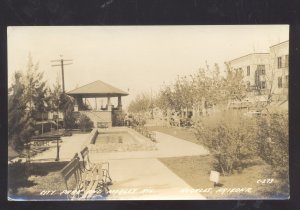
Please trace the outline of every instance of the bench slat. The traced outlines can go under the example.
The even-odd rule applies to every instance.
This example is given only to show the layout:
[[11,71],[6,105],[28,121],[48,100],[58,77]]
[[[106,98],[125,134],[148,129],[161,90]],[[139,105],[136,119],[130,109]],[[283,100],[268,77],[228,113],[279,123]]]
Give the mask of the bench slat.
[[76,171],[77,169],[78,171],[78,167],[75,166],[78,164],[78,160],[76,159],[74,159],[68,163],[60,172],[65,180],[65,181],[69,181],[68,180]]

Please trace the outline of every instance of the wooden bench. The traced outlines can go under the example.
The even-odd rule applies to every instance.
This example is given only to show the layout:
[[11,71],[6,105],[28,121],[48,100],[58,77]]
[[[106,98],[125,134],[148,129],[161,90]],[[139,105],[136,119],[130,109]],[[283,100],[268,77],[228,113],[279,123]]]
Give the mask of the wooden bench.
[[61,140],[61,136],[59,135],[54,135],[52,136],[35,136],[31,138],[30,142],[34,143],[33,144],[33,145],[38,146],[48,146],[50,142],[56,141],[60,141]]
[[110,122],[97,122],[97,128],[108,128],[110,124]]
[[88,147],[86,147],[80,152],[82,157],[83,162],[83,166],[86,172],[87,171],[91,171],[95,170],[96,167],[97,169],[102,171],[103,179],[104,177],[104,182],[108,185],[112,184],[112,180],[110,176],[109,169],[109,162],[92,163],[90,160],[89,155],[89,151]]
[[[60,173],[64,181],[66,189],[66,194],[68,199],[75,200],[88,200],[93,198],[93,197],[98,195],[102,197],[108,194],[109,190],[104,181],[102,171],[96,168],[95,168],[87,173],[84,173],[81,166],[78,154],[75,154],[74,158],[60,171]],[[69,185],[70,179],[73,177],[75,180],[75,186],[71,189]]]
[[59,135],[54,135],[52,136],[35,136],[31,138],[29,142],[25,144],[25,151],[22,153],[21,153],[19,157],[22,158],[26,158],[26,162],[31,162],[31,157],[32,157],[42,152],[43,152],[51,147],[49,143],[55,141],[57,142],[57,145],[52,147],[56,147],[60,146],[58,144],[61,140],[61,136]]

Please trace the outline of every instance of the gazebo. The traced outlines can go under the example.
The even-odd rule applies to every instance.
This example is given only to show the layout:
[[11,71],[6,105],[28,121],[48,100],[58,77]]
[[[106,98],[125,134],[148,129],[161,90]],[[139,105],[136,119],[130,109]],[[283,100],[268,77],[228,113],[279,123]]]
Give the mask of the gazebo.
[[[90,117],[94,123],[95,127],[107,126],[111,126],[116,123],[115,120],[117,115],[120,115],[122,112],[122,96],[130,95],[128,93],[99,80],[93,82],[83,86],[67,92],[67,94],[75,99],[75,104],[74,111],[83,113]],[[95,110],[88,110],[87,108],[86,99],[89,98],[107,98],[107,103],[105,107],[101,106],[99,109],[96,104]],[[115,108],[111,103],[111,97],[118,97],[118,104]],[[85,102],[82,100],[85,99]]]

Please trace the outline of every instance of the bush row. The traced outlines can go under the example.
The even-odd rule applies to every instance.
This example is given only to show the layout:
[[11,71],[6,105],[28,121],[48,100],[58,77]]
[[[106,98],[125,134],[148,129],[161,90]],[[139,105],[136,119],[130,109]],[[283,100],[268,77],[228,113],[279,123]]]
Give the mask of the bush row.
[[240,171],[244,168],[250,165],[255,164],[256,160],[261,159],[271,165],[274,172],[284,176],[288,173],[288,117],[286,113],[269,114],[266,116],[255,118],[245,116],[237,111],[229,111],[217,114],[203,119],[195,125],[195,133],[198,140],[209,149],[215,159],[215,169],[219,171],[224,175],[229,175],[235,171]]

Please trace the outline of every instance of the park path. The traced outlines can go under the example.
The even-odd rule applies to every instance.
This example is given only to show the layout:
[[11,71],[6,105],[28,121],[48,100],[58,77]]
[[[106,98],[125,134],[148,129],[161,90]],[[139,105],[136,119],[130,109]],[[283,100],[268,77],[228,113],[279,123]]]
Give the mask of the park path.
[[108,197],[109,200],[187,200],[195,200],[204,199],[206,198],[199,193],[187,193],[183,191],[193,188],[175,174],[156,158],[186,156],[203,155],[207,155],[208,151],[204,147],[160,132],[156,132],[157,142],[157,150],[153,151],[124,152],[106,153],[91,153],[91,160],[95,162],[104,161],[109,161],[110,165],[110,171],[113,181],[113,185],[110,186],[111,193]]
[[[193,200],[204,199],[206,198],[199,193],[194,193],[192,194],[181,191],[183,190],[192,189],[189,185],[170,170],[157,159],[159,158],[202,155],[207,155],[208,151],[204,147],[160,132],[156,132],[157,143],[156,144],[157,150],[151,151],[116,152],[108,153],[90,153],[90,157],[93,162],[109,161],[110,165],[110,173],[113,180],[113,185],[110,186],[111,193],[107,200],[173,200],[183,199]],[[63,141],[60,148],[60,161],[68,161],[73,157],[76,152],[80,152],[84,146],[88,144],[89,134],[75,134],[70,137],[62,137]],[[37,155],[32,159],[40,161],[53,161],[56,157],[56,148],[54,147],[46,151]]]
[[[63,142],[60,145],[60,150],[59,154],[60,158],[59,157],[60,161],[69,161],[73,158],[75,153],[79,153],[83,148],[83,146],[87,144],[89,139],[88,138],[90,134],[74,134],[71,136],[61,137]],[[36,161],[34,160],[41,162],[50,162],[55,160],[57,152],[56,143],[51,143],[51,148],[43,152],[38,154],[30,159],[34,161]]]
[[162,163],[158,159],[152,158],[148,158],[144,159],[135,159],[113,160],[110,161],[110,169],[111,177],[113,181],[113,185],[109,186],[110,190],[110,195],[108,196],[108,200],[202,200],[206,198],[199,193],[187,193],[183,190],[192,189],[189,185],[170,170]]

